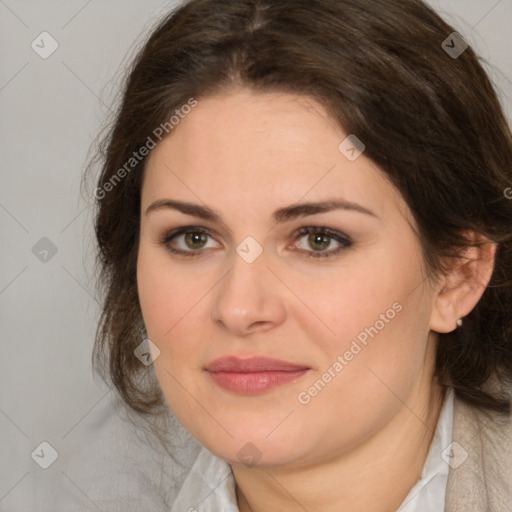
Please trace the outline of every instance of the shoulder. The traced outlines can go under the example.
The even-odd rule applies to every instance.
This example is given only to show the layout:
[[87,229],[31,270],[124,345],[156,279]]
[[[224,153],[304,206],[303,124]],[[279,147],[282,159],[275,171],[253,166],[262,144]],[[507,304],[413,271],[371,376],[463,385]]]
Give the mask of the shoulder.
[[144,420],[130,412],[118,397],[110,394],[104,396],[83,420],[62,442],[59,450],[58,469],[49,488],[40,491],[45,508],[41,511],[60,510],[90,510],[92,505],[105,512],[135,512],[141,510],[150,510],[154,512],[168,512],[190,467],[196,458],[200,446],[174,418],[167,451],[157,444],[144,424]]
[[[455,394],[453,414],[453,425],[451,449],[452,459],[449,463],[449,470],[446,495],[446,512],[460,512],[470,510],[477,512],[509,512],[512,495],[512,416],[481,410],[462,401]],[[486,383],[489,390],[499,390],[512,400],[512,387],[499,385],[495,378]]]

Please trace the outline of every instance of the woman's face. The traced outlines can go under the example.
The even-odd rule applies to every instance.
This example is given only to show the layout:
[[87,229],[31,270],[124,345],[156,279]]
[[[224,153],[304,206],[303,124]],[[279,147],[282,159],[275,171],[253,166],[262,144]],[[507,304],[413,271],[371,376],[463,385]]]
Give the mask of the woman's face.
[[[422,393],[428,394],[433,367],[434,339],[428,335],[435,291],[428,288],[419,245],[409,222],[414,224],[406,204],[371,161],[352,143],[314,100],[285,93],[261,94],[242,89],[200,100],[148,157],[142,196],[140,242],[137,273],[140,302],[149,339],[161,350],[153,365],[166,400],[184,427],[212,452],[232,464],[300,465],[328,459],[353,449],[383,429],[408,403],[412,408]],[[282,361],[278,365],[252,359],[261,357]],[[160,241],[177,229],[185,231]],[[212,365],[219,358],[233,358]],[[172,206],[170,201],[182,203],[182,207]]]

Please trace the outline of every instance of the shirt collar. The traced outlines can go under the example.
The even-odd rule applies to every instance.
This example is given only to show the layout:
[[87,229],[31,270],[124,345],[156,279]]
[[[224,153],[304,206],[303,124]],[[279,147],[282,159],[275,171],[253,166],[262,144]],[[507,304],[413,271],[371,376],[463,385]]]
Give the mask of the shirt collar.
[[454,389],[449,387],[446,392],[445,399],[441,410],[436,429],[423,469],[421,478],[412,488],[396,512],[419,512],[427,510],[445,511],[445,497],[450,457],[453,426]]

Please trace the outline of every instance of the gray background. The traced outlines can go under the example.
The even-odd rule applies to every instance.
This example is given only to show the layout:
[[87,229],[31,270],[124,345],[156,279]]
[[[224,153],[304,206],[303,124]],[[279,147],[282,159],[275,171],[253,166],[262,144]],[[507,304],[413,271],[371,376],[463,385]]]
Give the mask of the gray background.
[[[0,0],[0,132],[1,166],[0,208],[1,246],[0,275],[0,316],[2,332],[0,368],[0,511],[59,510],[107,510],[92,482],[87,480],[98,460],[86,462],[84,453],[112,448],[112,454],[102,462],[112,467],[101,478],[108,493],[108,475],[115,471],[115,457],[122,459],[125,433],[117,415],[111,391],[92,377],[90,357],[99,307],[93,287],[92,197],[81,198],[79,188],[81,174],[93,139],[109,114],[125,66],[149,29],[175,2],[164,1],[90,0],[42,1]],[[488,70],[498,89],[508,117],[512,119],[512,35],[510,30],[512,0],[434,0],[430,2],[490,64]],[[58,452],[58,459],[47,469],[42,469],[30,455],[45,440]],[[46,59],[41,58],[30,45],[45,30],[58,42],[58,49]],[[54,255],[34,254],[34,246],[45,236],[58,249]],[[97,439],[106,440],[109,431],[111,440],[101,447]]]

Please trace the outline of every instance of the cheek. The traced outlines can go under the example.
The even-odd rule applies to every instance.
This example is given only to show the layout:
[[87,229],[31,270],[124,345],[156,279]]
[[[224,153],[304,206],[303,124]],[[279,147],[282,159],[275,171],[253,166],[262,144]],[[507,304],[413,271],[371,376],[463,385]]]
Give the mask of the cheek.
[[[177,271],[177,267],[169,265],[160,254],[141,248],[137,264],[137,280],[139,299],[145,325],[150,339],[158,345],[162,345],[165,339],[171,336],[175,327],[198,299],[199,290],[204,289],[196,279],[193,284],[182,274]],[[159,346],[160,350],[165,347]]]
[[177,266],[172,266],[162,260],[161,256],[150,251],[146,251],[142,248],[139,254],[137,269],[137,281],[140,305],[148,337],[160,350],[159,357],[153,362],[159,384],[170,407],[176,412],[190,408],[191,404],[186,401],[187,394],[183,392],[183,387],[194,393],[194,381],[188,379],[194,373],[189,370],[198,365],[197,356],[198,347],[194,340],[198,338],[193,331],[201,324],[196,315],[204,313],[199,306],[201,297],[208,288],[201,278],[194,278],[191,284],[190,276],[176,271]]
[[160,356],[155,360],[154,365],[158,380],[171,408],[180,410],[180,403],[187,398],[183,393],[183,388],[197,394],[197,384],[195,380],[200,370],[205,363],[206,351],[210,337],[211,308],[210,295],[218,278],[216,273],[211,271],[195,272],[191,268],[184,269],[184,265],[170,264],[168,257],[160,251],[141,249],[138,261],[137,276],[139,299],[148,337],[160,350]]
[[[292,316],[300,325],[300,331],[307,333],[311,346],[317,345],[316,353],[321,363],[317,370],[322,373],[331,369],[336,375],[329,387],[343,394],[348,390],[350,395],[345,398],[350,402],[357,396],[364,399],[378,388],[385,388],[384,382],[403,391],[421,370],[424,362],[429,307],[428,298],[423,292],[421,266],[421,260],[412,252],[408,262],[397,263],[397,255],[389,251],[373,261],[350,266],[350,272],[345,269],[311,277],[295,279],[294,292],[301,300]],[[332,367],[341,355],[343,370],[337,365],[337,373]]]
[[[313,334],[316,330],[318,342],[324,344],[332,350],[342,349],[355,337],[377,322],[379,330],[388,325],[381,320],[381,315],[385,314],[385,320],[393,322],[400,306],[395,303],[403,301],[404,296],[411,286],[408,279],[394,277],[390,267],[383,271],[370,262],[362,262],[358,265],[352,265],[348,268],[342,266],[319,271],[313,275],[287,274],[282,281],[292,283],[293,292],[297,299],[291,298],[289,304],[294,309],[291,315],[294,321],[299,321],[304,331]],[[360,337],[364,339],[364,334]]]
[[[410,293],[409,283],[396,283],[392,286],[385,282],[367,278],[367,281],[346,280],[343,293],[333,285],[317,305],[323,321],[335,334],[322,325],[313,315],[309,315],[309,320],[302,319],[301,330],[308,332],[311,345],[316,344],[319,364],[315,375],[297,390],[302,393],[296,400],[300,413],[304,414],[312,424],[317,425],[330,438],[349,443],[371,436],[396,414],[409,395],[423,369],[425,346],[415,322],[421,309],[417,307],[416,301]],[[315,336],[315,332],[324,334]]]

